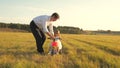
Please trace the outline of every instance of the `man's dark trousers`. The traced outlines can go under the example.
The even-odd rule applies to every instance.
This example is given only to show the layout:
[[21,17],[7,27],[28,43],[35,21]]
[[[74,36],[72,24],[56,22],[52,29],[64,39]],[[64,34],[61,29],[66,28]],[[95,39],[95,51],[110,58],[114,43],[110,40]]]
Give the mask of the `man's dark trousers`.
[[46,39],[46,37],[43,31],[42,30],[38,28],[34,21],[31,21],[30,26],[31,31],[36,41],[37,49],[38,52],[43,53],[44,52],[43,45]]

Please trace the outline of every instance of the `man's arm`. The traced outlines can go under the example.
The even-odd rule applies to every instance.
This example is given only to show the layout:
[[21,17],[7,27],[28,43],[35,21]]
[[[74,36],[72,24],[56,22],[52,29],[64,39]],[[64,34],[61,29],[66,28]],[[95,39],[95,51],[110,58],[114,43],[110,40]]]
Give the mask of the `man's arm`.
[[50,32],[46,32],[46,33],[50,38],[54,40],[55,38]]
[[52,22],[49,26],[50,33],[53,35],[54,35],[53,27]]
[[45,22],[43,25],[43,30],[50,38],[54,40],[55,36],[54,38],[54,34],[53,36],[48,30],[47,27],[47,23]]

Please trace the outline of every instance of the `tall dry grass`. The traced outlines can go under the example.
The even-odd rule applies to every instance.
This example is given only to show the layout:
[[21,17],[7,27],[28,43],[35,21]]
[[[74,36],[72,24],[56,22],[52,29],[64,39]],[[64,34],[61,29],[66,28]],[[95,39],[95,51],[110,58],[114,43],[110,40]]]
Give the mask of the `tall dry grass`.
[[[96,35],[84,35],[66,34],[62,34],[62,41],[61,39],[63,46],[63,54],[61,55],[49,56],[51,55],[41,56],[36,50],[36,46],[34,38],[31,33],[23,33],[15,32],[17,33],[11,32],[0,32],[0,68],[120,68],[120,36]],[[46,54],[48,53],[49,45],[50,41],[51,40],[47,39],[44,45],[44,49]]]

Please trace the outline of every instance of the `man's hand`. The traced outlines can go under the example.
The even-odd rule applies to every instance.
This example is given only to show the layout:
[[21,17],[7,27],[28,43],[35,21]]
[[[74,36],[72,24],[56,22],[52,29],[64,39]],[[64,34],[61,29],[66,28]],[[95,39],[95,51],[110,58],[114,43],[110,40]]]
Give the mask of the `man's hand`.
[[45,33],[53,40],[56,38],[51,34],[49,32]]

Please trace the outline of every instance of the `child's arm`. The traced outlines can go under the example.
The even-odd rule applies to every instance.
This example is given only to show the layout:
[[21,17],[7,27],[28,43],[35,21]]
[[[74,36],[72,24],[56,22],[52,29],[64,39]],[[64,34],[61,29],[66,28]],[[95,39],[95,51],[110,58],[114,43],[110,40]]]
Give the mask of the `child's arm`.
[[60,33],[57,35],[59,35],[59,39],[62,40]]

